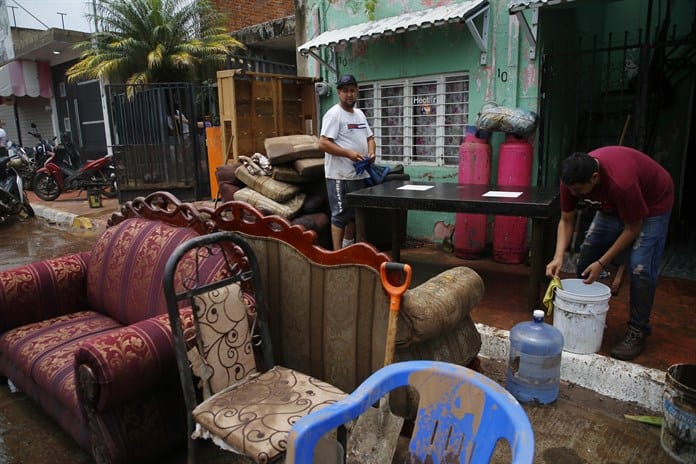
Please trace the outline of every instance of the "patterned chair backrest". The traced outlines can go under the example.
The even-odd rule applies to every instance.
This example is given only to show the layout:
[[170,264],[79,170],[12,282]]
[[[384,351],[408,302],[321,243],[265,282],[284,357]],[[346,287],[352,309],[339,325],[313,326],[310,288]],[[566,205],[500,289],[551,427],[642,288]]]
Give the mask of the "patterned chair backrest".
[[257,371],[252,342],[252,322],[256,317],[255,304],[253,295],[243,291],[239,283],[235,282],[192,295],[194,322],[196,333],[197,352],[193,347],[189,351],[189,360],[199,360],[199,363],[191,362],[198,369],[197,375],[203,382],[204,399],[244,379],[249,375]]

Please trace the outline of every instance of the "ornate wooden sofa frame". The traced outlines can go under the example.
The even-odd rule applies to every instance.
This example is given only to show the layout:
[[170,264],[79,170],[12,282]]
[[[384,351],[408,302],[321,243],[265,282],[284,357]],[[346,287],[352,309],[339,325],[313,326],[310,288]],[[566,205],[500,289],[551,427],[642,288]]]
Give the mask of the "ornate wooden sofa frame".
[[[334,253],[315,245],[316,234],[279,217],[265,216],[245,202],[227,202],[216,209],[183,203],[164,191],[126,203],[109,221],[109,226],[90,251],[0,271],[0,372],[44,408],[98,462],[149,462],[168,453],[184,452],[186,422],[162,286],[163,267],[175,247],[189,238],[217,230],[240,231],[257,254],[267,295],[276,362],[326,381],[349,392],[382,365],[388,313],[388,299],[380,283],[378,266],[389,257],[366,244],[357,244]],[[471,269],[460,267],[448,270],[405,293],[399,320],[396,360],[431,359],[467,365],[476,357],[482,341],[468,312],[481,300],[484,290],[481,278]]]
[[[380,281],[379,265],[390,258],[366,243],[359,243],[337,251],[329,251],[315,244],[316,233],[293,225],[279,216],[265,216],[245,202],[229,201],[215,209],[202,207],[201,212],[209,216],[216,229],[237,231],[243,235],[253,248],[261,268],[270,315],[273,347],[277,362],[326,381],[346,391],[351,391],[383,364],[389,301]],[[402,299],[397,332],[396,361],[416,359],[442,360],[467,366],[478,354],[482,340],[469,313],[482,298],[485,287],[479,275],[468,267],[454,267],[407,291]]]

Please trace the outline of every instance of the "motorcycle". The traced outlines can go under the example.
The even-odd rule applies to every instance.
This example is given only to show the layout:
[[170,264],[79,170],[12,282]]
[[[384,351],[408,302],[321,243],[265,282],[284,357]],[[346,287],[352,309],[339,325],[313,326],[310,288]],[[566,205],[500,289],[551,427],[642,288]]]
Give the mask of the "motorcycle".
[[0,222],[5,222],[10,216],[19,215],[23,212],[29,217],[33,217],[35,214],[24,191],[24,187],[22,179],[17,170],[24,162],[23,158],[16,156],[4,155],[0,157]]
[[104,197],[113,198],[119,194],[116,180],[116,169],[112,159],[114,155],[108,154],[101,158],[90,161],[79,169],[67,166],[61,159],[60,154],[65,159],[65,153],[60,153],[61,147],[48,152],[48,156],[42,167],[38,169],[34,180],[33,189],[37,196],[45,201],[54,201],[63,191],[80,190],[99,190]]
[[37,168],[43,165],[49,153],[55,151],[56,147],[55,141],[58,138],[54,136],[51,140],[42,137],[42,135],[37,131],[37,127],[35,123],[31,123],[32,131],[28,131],[28,133],[38,140],[33,149],[27,149],[26,151],[29,158],[33,160],[33,165]]
[[36,172],[36,166],[34,154],[35,150],[31,148],[27,149],[24,147],[8,140],[7,145],[8,154],[9,154],[11,158],[20,158],[22,161],[21,166],[16,167],[16,171],[20,176],[23,182],[24,187],[28,190],[32,188],[33,184],[33,180]]

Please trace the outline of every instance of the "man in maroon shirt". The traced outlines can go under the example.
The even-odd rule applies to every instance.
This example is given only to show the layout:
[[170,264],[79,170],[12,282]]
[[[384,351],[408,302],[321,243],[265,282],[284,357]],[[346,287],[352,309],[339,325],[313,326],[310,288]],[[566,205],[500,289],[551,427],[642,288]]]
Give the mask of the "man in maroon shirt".
[[657,282],[660,263],[664,249],[674,197],[674,186],[670,174],[652,158],[632,148],[617,146],[598,148],[590,153],[575,153],[562,162],[560,194],[562,214],[558,226],[555,254],[545,271],[548,277],[558,276],[563,263],[563,255],[569,244],[574,230],[577,202],[582,199],[597,211],[582,244],[576,272],[588,284],[598,279],[604,267],[615,259],[621,251],[630,247],[627,266],[631,276],[630,311],[627,335],[610,353],[612,357],[624,360],[634,359],[643,351],[647,337],[650,333],[650,318]]

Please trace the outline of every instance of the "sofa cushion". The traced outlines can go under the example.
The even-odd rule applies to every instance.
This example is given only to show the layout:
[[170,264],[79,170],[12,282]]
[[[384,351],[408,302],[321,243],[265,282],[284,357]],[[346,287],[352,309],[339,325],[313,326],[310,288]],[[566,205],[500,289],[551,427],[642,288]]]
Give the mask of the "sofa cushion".
[[161,222],[138,218],[132,218],[107,229],[91,250],[90,263],[87,274],[87,292],[90,309],[114,318],[124,326],[167,312],[162,283],[164,266],[175,248],[184,241],[197,235],[192,228],[170,226]]
[[243,164],[240,162],[232,162],[232,163],[216,167],[215,173],[218,184],[227,184],[236,185],[241,187],[245,184],[236,177],[236,170]]
[[297,217],[291,221],[291,224],[296,225],[300,225],[308,230],[313,230],[319,233],[325,230],[328,230],[330,223],[330,218],[328,214],[321,212],[315,213],[305,214]]
[[75,353],[83,339],[91,335],[111,330],[120,327],[119,323],[108,317],[91,311],[81,311],[12,329],[0,336],[0,350],[10,363],[16,366],[28,377],[38,384],[44,392],[50,392],[68,409],[79,410],[75,388]]
[[277,180],[297,184],[304,184],[318,180],[314,177],[306,176],[301,175],[292,165],[285,165],[278,165],[273,167],[272,177]]
[[192,412],[197,423],[201,425],[194,434],[193,438],[215,436],[238,453],[248,456],[255,462],[273,462],[275,458],[286,450],[287,437],[293,424],[300,418],[308,414],[319,410],[346,397],[344,392],[327,383],[299,372],[279,366],[275,366],[269,370],[244,382],[234,384],[196,407]]
[[282,203],[277,202],[248,187],[246,187],[234,193],[234,199],[238,201],[243,201],[252,205],[268,214],[273,214],[281,216],[287,219],[293,219],[299,212],[306,196],[304,193],[300,193],[286,202]]
[[219,197],[222,202],[231,201],[234,199],[234,194],[238,191],[243,188],[239,186],[227,183],[219,184]]
[[306,176],[315,178],[319,177],[320,178],[324,177],[325,172],[324,167],[324,157],[320,158],[311,158],[296,160],[294,163],[294,167],[298,173],[302,176]]
[[296,134],[292,135],[265,138],[264,143],[266,154],[270,161],[271,165],[282,164],[304,158],[321,158],[325,154],[319,149],[317,136],[312,135]]
[[296,196],[300,191],[300,187],[296,185],[274,179],[268,176],[264,175],[251,174],[245,167],[239,167],[236,173],[237,178],[243,182],[250,188],[277,202],[285,202]]
[[[10,311],[0,312],[0,333],[15,327],[81,310],[88,309],[86,295],[86,276],[89,253],[79,253],[24,265],[0,273],[0,308],[13,307]],[[41,304],[45,301],[53,302],[49,305]]]

